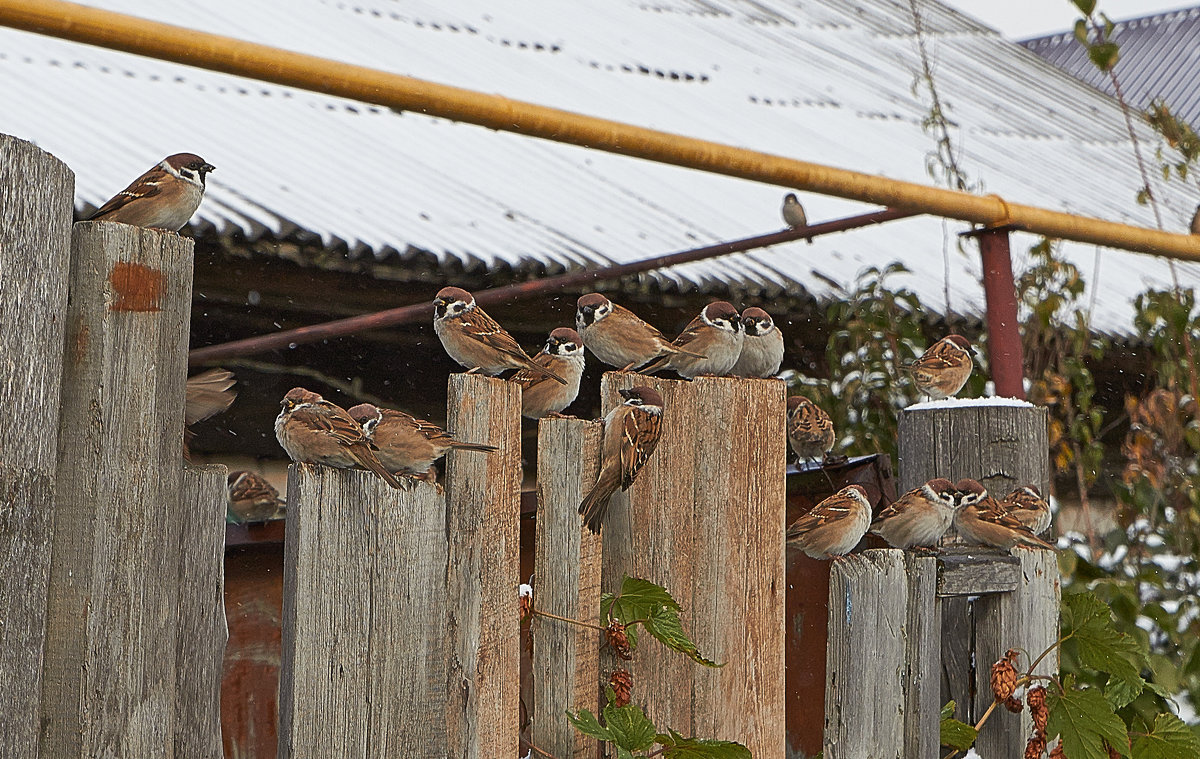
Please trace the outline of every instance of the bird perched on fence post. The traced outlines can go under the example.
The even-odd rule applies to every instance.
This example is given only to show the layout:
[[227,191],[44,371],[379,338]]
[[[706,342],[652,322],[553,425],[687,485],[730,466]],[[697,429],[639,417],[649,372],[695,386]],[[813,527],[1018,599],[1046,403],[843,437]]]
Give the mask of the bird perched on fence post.
[[227,479],[228,510],[238,522],[264,521],[273,517],[286,507],[278,492],[267,480],[257,473],[241,470],[228,472]]
[[1000,505],[1011,515],[1037,535],[1044,533],[1049,527],[1052,517],[1049,504],[1036,486],[1030,485],[1016,488],[1000,499]]
[[850,485],[823,500],[789,527],[786,539],[788,544],[797,547],[813,559],[838,559],[853,549],[867,532],[871,521],[871,506],[864,488],[859,485]]
[[661,434],[661,424],[664,407],[661,394],[647,385],[619,391],[624,402],[611,410],[604,419],[604,436],[602,441],[600,470],[597,481],[581,502],[579,510],[587,527],[594,533],[599,533],[611,497],[617,489],[626,490],[631,486],[641,469],[657,447]]
[[585,347],[602,362],[623,371],[629,371],[662,357],[675,354],[685,354],[701,360],[705,355],[676,347],[657,329],[629,310],[613,302],[600,293],[588,293],[577,299],[576,327]]
[[1039,538],[1019,520],[1007,513],[1002,505],[976,480],[967,478],[956,482],[959,507],[955,513],[953,523],[960,535],[970,543],[1008,549],[1017,545],[1055,550],[1053,545]]
[[756,307],[750,307],[742,311],[741,318],[744,335],[743,344],[738,359],[730,371],[731,376],[770,378],[778,373],[784,354],[784,340],[782,334],[767,311]]
[[476,304],[472,294],[458,287],[445,287],[440,290],[433,302],[435,307],[434,322],[435,331],[448,355],[455,361],[468,369],[468,373],[479,372],[488,375],[496,375],[510,369],[527,369],[566,385],[565,379],[533,361],[510,334]]
[[973,369],[973,357],[974,349],[969,341],[960,335],[951,334],[934,343],[922,355],[906,368],[910,373],[918,390],[934,400],[938,400],[955,396],[966,383]]
[[[781,212],[784,221],[788,227],[793,229],[806,228],[808,224],[805,211],[802,205],[794,193],[788,193],[784,199]],[[806,240],[810,245],[813,244],[813,237],[807,237]]]
[[562,411],[576,399],[585,365],[582,340],[576,330],[564,326],[551,331],[543,350],[533,357],[534,361],[566,379],[567,385],[559,385],[547,377],[523,368],[508,379],[522,388],[522,415],[533,420],[548,416],[560,416]]
[[403,485],[378,459],[375,446],[367,437],[361,426],[342,408],[324,399],[319,394],[297,386],[289,391],[281,402],[281,411],[275,422],[275,430],[278,441],[294,462],[313,463],[339,468],[363,467],[373,472],[394,488],[403,489]]
[[118,222],[146,228],[160,229],[177,232],[184,226],[199,207],[205,188],[205,176],[216,168],[193,153],[178,153],[168,157],[147,171],[126,188],[102,205],[89,220]]
[[933,478],[923,485],[906,493],[883,509],[873,521],[870,530],[884,538],[891,546],[902,549],[936,546],[951,524],[957,503],[957,492],[954,483],[944,478]]
[[[740,356],[744,339],[740,317],[736,309],[727,301],[714,301],[705,306],[698,315],[672,343],[673,347],[684,350],[672,353],[658,359],[640,371],[648,375],[668,367],[689,380],[702,375],[722,376],[728,374]],[[704,358],[696,358],[694,354],[702,354]]]
[[376,456],[388,471],[413,479],[427,479],[431,465],[452,449],[485,452],[493,452],[499,449],[492,445],[460,441],[444,429],[430,422],[393,409],[381,408],[369,403],[363,403],[350,408],[347,413],[363,428],[366,435],[376,448]]

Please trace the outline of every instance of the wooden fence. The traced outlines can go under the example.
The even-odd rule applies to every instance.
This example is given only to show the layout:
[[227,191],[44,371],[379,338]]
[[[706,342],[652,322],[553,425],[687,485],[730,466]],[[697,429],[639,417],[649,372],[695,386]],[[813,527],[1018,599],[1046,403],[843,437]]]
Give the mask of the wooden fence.
[[[0,431],[0,711],[0,755],[17,759],[216,757],[221,753],[217,700],[226,632],[221,602],[224,469],[181,466],[182,421],[191,275],[191,240],[104,222],[71,225],[72,176],[64,166],[27,143],[0,137],[0,355],[29,359],[0,361]],[[479,375],[453,375],[448,386],[448,426],[462,439],[497,444],[499,453],[451,452],[443,491],[427,483],[396,492],[366,473],[298,464],[289,477],[278,757],[510,759],[526,753],[518,735],[520,398],[515,385]],[[616,660],[597,631],[538,616],[533,624],[532,742],[559,759],[597,756],[597,746],[566,723],[565,709],[599,709],[603,685],[618,666],[633,675],[632,697],[663,730],[742,742],[760,759],[784,759],[786,709],[822,709],[820,700],[785,705],[785,390],[781,381],[701,378],[691,383],[649,378],[666,400],[662,442],[631,489],[614,497],[602,536],[583,530],[576,509],[597,474],[600,424],[576,419],[547,419],[539,424],[534,603],[540,610],[596,624],[601,592],[615,591],[626,574],[664,585],[682,605],[681,623],[703,654],[725,664],[706,669],[644,637],[631,663]],[[943,664],[953,658],[939,650],[946,599],[975,595],[976,656],[1019,645],[1036,651],[1058,617],[1053,557],[1030,554],[944,559],[871,549],[836,564],[831,570],[825,698],[825,757],[935,757]],[[995,471],[1026,476],[1004,462],[1038,441],[985,437],[977,445],[997,449]],[[602,389],[606,412],[635,377],[608,373]],[[955,476],[994,474],[969,468],[951,453],[930,465]],[[1015,720],[993,731],[1011,743],[1023,727]],[[921,481],[927,472],[907,455],[902,463]],[[1045,624],[1015,625],[1033,614]]]

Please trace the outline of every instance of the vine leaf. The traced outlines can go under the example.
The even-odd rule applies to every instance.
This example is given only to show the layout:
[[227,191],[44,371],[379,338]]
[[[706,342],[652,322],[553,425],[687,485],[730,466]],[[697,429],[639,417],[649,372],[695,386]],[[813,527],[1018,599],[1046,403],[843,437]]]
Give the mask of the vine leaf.
[[666,589],[647,580],[625,576],[619,594],[606,593],[601,596],[601,614],[615,620],[626,626],[625,632],[631,647],[636,647],[637,641],[634,625],[638,623],[643,625],[646,631],[670,649],[683,653],[697,663],[711,667],[724,666],[699,654],[696,646],[684,632],[678,613],[681,608]]
[[941,709],[940,734],[940,744],[960,751],[964,751],[970,748],[977,738],[978,732],[975,727],[953,718],[956,706],[955,700],[951,700]]
[[645,630],[670,649],[683,653],[697,663],[709,667],[720,667],[725,665],[703,657],[699,654],[695,645],[684,633],[680,620],[676,611],[664,606],[657,608],[644,623]]
[[1151,733],[1140,735],[1134,740],[1132,751],[1133,759],[1192,759],[1200,755],[1200,739],[1184,722],[1174,715],[1165,713],[1156,715]]
[[750,751],[743,745],[735,742],[693,738],[685,738],[672,729],[666,734],[658,734],[654,740],[663,747],[662,756],[672,759],[753,759]]
[[1076,648],[1081,662],[1088,667],[1108,673],[1114,678],[1125,681],[1127,690],[1113,695],[1126,695],[1129,691],[1138,690],[1129,700],[1139,695],[1146,682],[1140,677],[1141,670],[1149,666],[1148,653],[1141,643],[1132,636],[1117,631],[1114,625],[1111,609],[1090,592],[1064,595],[1062,602],[1062,634],[1068,643]]
[[1064,680],[1064,691],[1053,688],[1047,690],[1047,701],[1049,712],[1046,734],[1048,739],[1061,735],[1064,752],[1071,759],[1110,759],[1105,743],[1121,756],[1130,757],[1129,742],[1125,724],[1116,715],[1102,693],[1095,689],[1075,689],[1072,677]]

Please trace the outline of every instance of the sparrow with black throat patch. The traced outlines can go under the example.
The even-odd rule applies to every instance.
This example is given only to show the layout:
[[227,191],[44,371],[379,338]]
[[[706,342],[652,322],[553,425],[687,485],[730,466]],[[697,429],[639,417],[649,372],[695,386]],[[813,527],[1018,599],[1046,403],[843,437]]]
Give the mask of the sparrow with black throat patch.
[[[744,337],[740,315],[729,302],[715,301],[705,306],[698,315],[672,343],[673,347],[688,351],[691,355],[678,352],[660,358],[640,371],[649,375],[666,368],[671,369],[688,380],[701,375],[726,376],[736,363],[741,353]],[[694,354],[701,354],[705,358],[697,358]]]
[[493,376],[510,369],[528,369],[540,375],[548,377],[563,385],[568,384],[565,379],[533,361],[510,334],[477,305],[472,294],[458,287],[445,287],[440,290],[433,302],[435,307],[434,328],[447,354],[455,361],[468,369],[468,373],[478,372]]
[[284,510],[285,504],[278,492],[267,480],[257,473],[246,471],[233,471],[228,473],[227,480],[228,506],[229,511],[238,522],[255,522],[268,520]]
[[1039,538],[1019,520],[1007,513],[1003,505],[990,496],[982,484],[975,480],[967,478],[956,483],[959,507],[955,514],[953,523],[958,533],[969,543],[1007,549],[1017,546],[1055,550],[1053,545]]
[[549,416],[561,416],[561,412],[577,398],[585,364],[582,341],[575,329],[560,327],[551,332],[542,351],[532,358],[535,362],[567,380],[567,385],[559,385],[543,375],[537,374],[527,369],[520,370],[508,379],[522,387],[522,415],[531,419],[538,419]]
[[498,449],[492,445],[460,441],[442,428],[430,422],[393,409],[381,408],[369,403],[363,403],[350,408],[348,414],[359,424],[376,448],[376,455],[386,470],[411,479],[427,479],[430,466],[452,449],[494,453]]
[[939,400],[955,396],[966,383],[973,369],[973,347],[967,339],[957,334],[951,334],[933,344],[922,355],[906,368],[910,373],[919,391],[934,400]]
[[581,502],[579,510],[584,522],[593,533],[599,533],[611,497],[618,489],[627,490],[633,483],[638,474],[657,446],[661,435],[663,400],[659,392],[646,385],[618,391],[625,401],[610,411],[604,420],[604,436],[602,441],[600,470],[597,481]]
[[629,310],[613,302],[600,293],[588,293],[577,299],[576,327],[585,347],[603,363],[624,371],[629,371],[659,358],[676,354],[689,355],[695,358],[706,358],[703,354],[676,347],[657,329]]
[[929,548],[936,546],[951,524],[957,503],[957,492],[954,483],[944,478],[936,478],[928,481],[919,488],[909,491],[883,509],[873,520],[870,531],[881,536],[894,548],[907,549],[916,547]]
[[1011,515],[1037,535],[1041,535],[1049,528],[1052,517],[1050,506],[1048,502],[1041,494],[1036,486],[1031,485],[1016,488],[999,500],[1000,504]]
[[320,464],[337,468],[365,468],[376,474],[394,488],[403,489],[404,485],[382,464],[376,454],[376,446],[369,440],[361,426],[345,410],[316,393],[297,386],[289,391],[281,402],[281,411],[275,422],[275,431],[278,440],[293,462]]
[[159,229],[177,232],[184,226],[199,207],[205,188],[205,176],[216,168],[193,153],[180,153],[169,156],[145,173],[99,208],[90,220],[119,222],[145,228]]
[[871,523],[871,506],[864,488],[859,485],[850,485],[823,500],[790,526],[787,532],[787,543],[801,550],[811,558],[824,560],[840,558],[853,549],[865,535]]
[[741,315],[742,326],[744,334],[743,345],[737,361],[729,372],[734,376],[767,378],[778,374],[784,355],[784,338],[768,313],[758,307],[751,307],[744,310]]
[[[790,193],[785,196],[781,210],[781,214],[785,223],[788,227],[793,229],[806,228],[808,224],[805,211],[802,205],[794,193]],[[806,240],[810,245],[813,244],[813,237],[807,237]]]

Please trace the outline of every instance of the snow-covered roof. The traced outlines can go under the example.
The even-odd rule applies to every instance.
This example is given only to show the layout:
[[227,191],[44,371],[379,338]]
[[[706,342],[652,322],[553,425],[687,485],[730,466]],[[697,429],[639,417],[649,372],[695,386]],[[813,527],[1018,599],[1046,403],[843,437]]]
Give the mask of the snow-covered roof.
[[[779,229],[780,188],[546,142],[0,28],[0,131],[35,141],[75,169],[79,204],[98,205],[163,156],[186,149],[217,165],[198,216],[198,230],[251,237],[315,235],[327,243],[345,242],[352,256],[400,257],[415,250],[486,266],[535,261],[567,266],[631,260]],[[908,1],[882,0],[595,0],[589,3],[555,0],[92,0],[95,6],[468,88],[884,176],[924,182],[934,141],[921,127],[929,106],[913,89],[919,60]],[[962,147],[961,166],[989,192],[1015,201],[1149,226],[1154,215],[1133,201],[1139,179],[1116,103],[973,20],[933,2],[922,2],[922,20],[938,86]],[[818,274],[846,283],[863,266],[901,260],[914,272],[904,280],[932,308],[943,310],[943,245],[949,245],[952,308],[977,313],[983,303],[978,255],[956,252],[954,234],[965,226],[927,217],[674,268],[667,275],[683,286],[766,281],[802,286],[819,297],[831,288]],[[1089,281],[1098,280],[1095,326],[1112,332],[1129,330],[1132,297],[1148,286],[1170,282],[1165,259],[1106,250],[1096,274],[1094,248],[1072,244],[1067,250]],[[1196,203],[1179,183],[1157,189],[1170,228],[1184,230]],[[871,210],[861,204],[804,193],[810,220],[819,221]],[[1200,268],[1181,265],[1184,284],[1196,284]],[[1015,236],[1017,266],[1030,238]]]

